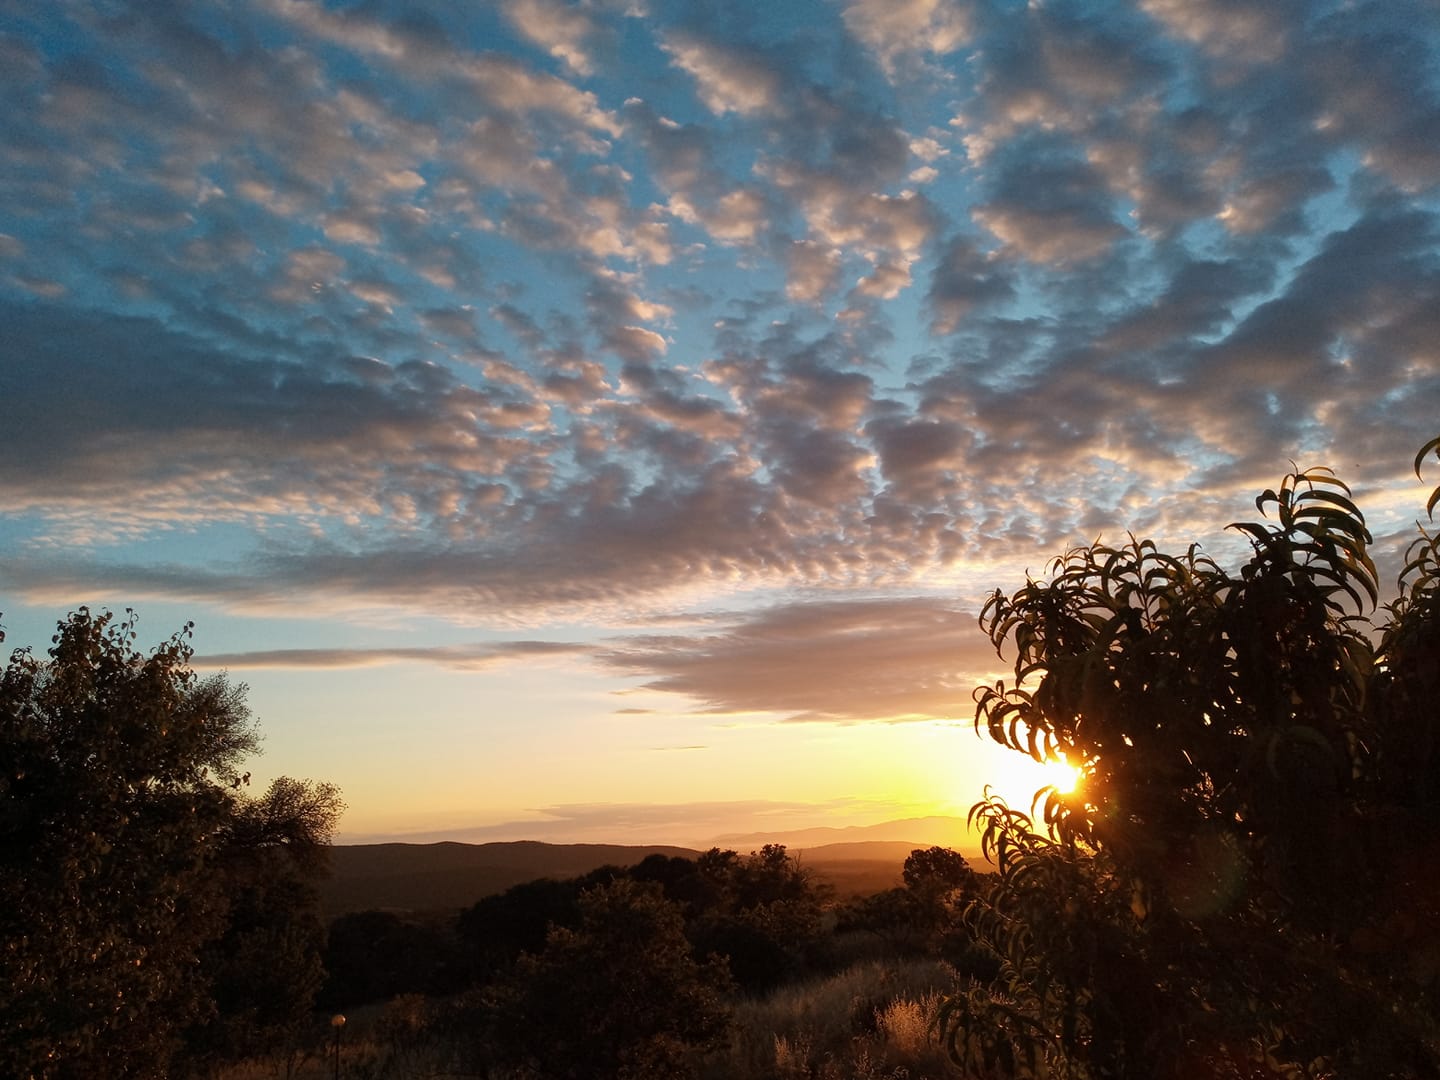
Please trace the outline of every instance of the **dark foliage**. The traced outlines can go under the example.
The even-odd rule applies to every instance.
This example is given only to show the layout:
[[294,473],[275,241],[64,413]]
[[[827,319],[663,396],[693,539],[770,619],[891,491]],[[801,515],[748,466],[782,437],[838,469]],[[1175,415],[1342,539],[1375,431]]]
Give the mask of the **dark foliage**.
[[0,1010],[0,1076],[124,1076],[162,1075],[183,1050],[196,1059],[285,1029],[293,1008],[303,1013],[318,982],[313,894],[300,878],[316,869],[341,805],[333,787],[281,780],[258,801],[244,796],[239,765],[257,744],[242,688],[220,677],[199,681],[189,669],[188,627],[146,656],[136,651],[135,617],[120,621],[80,609],[59,625],[46,661],[17,649],[0,677]]
[[455,928],[471,964],[471,981],[484,982],[507,972],[523,953],[535,953],[544,947],[551,926],[574,928],[580,921],[580,896],[587,888],[606,883],[623,874],[618,868],[606,866],[577,878],[561,879],[541,878],[514,886],[504,892],[483,898],[460,914]]
[[1271,520],[1234,526],[1251,540],[1252,558],[1232,575],[1195,548],[1173,557],[1146,541],[1078,549],[1057,560],[1049,578],[992,598],[981,620],[996,646],[1015,649],[1015,684],[980,689],[976,724],[1000,743],[1042,759],[1058,755],[1085,771],[1075,793],[1044,792],[1039,822],[991,797],[972,811],[1000,873],[967,914],[972,931],[1000,962],[1000,977],[950,1001],[945,1029],[957,1059],[1006,1074],[1064,1077],[1440,1076],[1435,878],[1428,870],[1437,841],[1435,809],[1440,641],[1436,540],[1422,528],[1400,580],[1400,597],[1371,622],[1379,590],[1363,517],[1342,482],[1320,469],[1295,473],[1256,501]]
[[695,957],[700,961],[713,954],[725,959],[739,988],[757,993],[812,970],[823,960],[822,914],[826,893],[782,846],[771,845],[745,856],[715,848],[694,860],[653,854],[629,870],[606,866],[574,880],[538,879],[481,900],[460,915],[456,930],[469,956],[476,983],[500,978],[524,955],[541,950],[552,928],[573,929],[579,925],[582,894],[596,886],[622,879],[655,886],[679,911]]
[[998,973],[993,953],[977,945],[961,917],[964,907],[983,890],[983,880],[956,851],[940,846],[913,850],[902,866],[903,886],[850,901],[837,912],[837,931],[862,931],[876,936],[891,954],[898,956],[932,955],[947,960],[962,976],[990,980]]
[[675,1080],[692,1075],[698,1055],[721,1044],[729,1027],[724,995],[730,983],[723,961],[697,962],[691,951],[680,912],[655,885],[620,879],[590,888],[580,897],[580,920],[577,928],[553,927],[541,952],[523,956],[511,973],[481,996],[474,1012],[480,1058],[519,1070],[525,1075],[565,1080]]
[[806,973],[822,963],[824,939],[822,916],[826,892],[782,845],[768,845],[745,856],[714,848],[695,861],[700,901],[691,905],[688,931],[699,956],[713,953],[727,958],[737,985],[747,992],[761,992]]
[[184,1062],[193,1066],[263,1055],[297,1043],[324,977],[320,954],[324,936],[312,883],[284,857],[248,858],[244,872],[228,869],[227,907],[224,933],[201,949],[199,967],[205,973],[214,1012],[187,1032]]
[[326,1010],[346,1009],[407,994],[441,994],[462,988],[466,975],[455,959],[461,943],[445,926],[389,912],[372,910],[345,914],[334,919],[329,926],[324,953],[325,985],[317,1001]]

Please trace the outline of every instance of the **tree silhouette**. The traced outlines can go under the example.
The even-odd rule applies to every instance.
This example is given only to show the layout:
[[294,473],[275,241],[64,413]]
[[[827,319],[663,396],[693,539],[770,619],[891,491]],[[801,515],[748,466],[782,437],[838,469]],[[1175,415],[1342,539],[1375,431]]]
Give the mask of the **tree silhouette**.
[[711,849],[696,860],[699,900],[690,906],[689,931],[697,956],[715,954],[727,958],[731,974],[742,989],[753,992],[767,990],[810,969],[823,942],[822,914],[826,891],[783,845],[768,845],[743,857],[731,850]]
[[[222,958],[232,910],[227,895],[267,853],[288,852],[308,867],[327,840],[340,804],[333,787],[286,782],[259,801],[244,797],[239,766],[258,745],[244,690],[220,677],[199,681],[190,668],[189,626],[146,655],[136,651],[136,620],[81,609],[59,624],[46,660],[17,649],[0,675],[0,974],[0,1074],[19,1077],[161,1075],[185,1035],[217,1014],[207,962]],[[236,926],[229,962],[259,947]],[[241,897],[235,912],[258,906]]]
[[453,989],[459,981],[455,971],[456,938],[439,926],[406,919],[390,911],[371,910],[344,914],[333,920],[329,928],[324,958],[327,980],[319,1000],[326,1009],[345,1009],[406,994],[430,993]]
[[497,977],[510,969],[522,953],[537,953],[544,947],[550,928],[557,926],[574,928],[580,921],[580,895],[588,888],[609,882],[624,872],[618,868],[605,865],[579,877],[566,879],[540,878],[518,884],[500,893],[484,897],[459,914],[455,929],[469,960],[472,980],[483,981]]
[[[1435,833],[1437,637],[1437,541],[1422,529],[1401,578],[1401,596],[1372,624],[1379,589],[1365,521],[1348,488],[1324,468],[1295,472],[1256,500],[1266,521],[1234,525],[1252,544],[1250,560],[1232,575],[1196,548],[1171,556],[1145,540],[1077,549],[1056,560],[1048,577],[989,600],[981,620],[997,649],[1014,648],[1014,681],[977,690],[976,729],[1041,761],[1059,755],[1085,773],[1075,792],[1041,791],[1037,820],[991,796],[971,810],[999,875],[967,915],[973,932],[1000,959],[1001,978],[950,1001],[944,1024],[954,1054],[969,1065],[1065,1077],[1231,1076],[1290,1070],[1296,1075],[1437,1075],[1433,966],[1417,972],[1392,922],[1398,904],[1433,921],[1438,893],[1415,888]],[[1440,945],[1432,933],[1408,936],[1410,947]]]
[[212,1010],[186,1034],[185,1059],[193,1065],[259,1055],[296,1044],[326,975],[322,960],[325,936],[315,878],[322,865],[342,805],[334,785],[280,777],[258,799],[236,798],[214,851],[212,883],[223,891],[224,933],[206,944],[199,955],[199,970],[206,979]]
[[490,1022],[485,1040],[505,1064],[558,1080],[676,1080],[693,1074],[697,1054],[720,1045],[728,1029],[728,1010],[722,994],[730,985],[723,960],[697,962],[692,955],[678,908],[665,899],[658,886],[620,879],[590,889],[581,896],[578,928],[553,927],[541,952],[522,956],[515,970],[490,992]]
[[976,955],[972,940],[958,921],[959,907],[980,888],[979,878],[961,854],[943,846],[914,849],[902,864],[903,885],[851,901],[840,910],[838,929],[863,930],[877,935],[892,952],[938,954],[965,973],[991,968],[984,957]]

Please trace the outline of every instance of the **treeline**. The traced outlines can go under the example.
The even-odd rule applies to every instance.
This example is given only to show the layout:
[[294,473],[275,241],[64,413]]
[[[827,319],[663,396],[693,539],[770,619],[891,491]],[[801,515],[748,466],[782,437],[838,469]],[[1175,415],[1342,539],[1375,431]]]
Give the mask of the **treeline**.
[[[693,859],[654,854],[632,867],[603,867],[576,878],[534,880],[480,900],[448,922],[377,911],[343,914],[331,923],[326,957],[329,979],[320,999],[327,1008],[347,1008],[399,998],[404,1004],[390,1013],[390,1028],[400,1016],[412,1044],[422,1042],[451,1067],[476,1076],[677,1078],[692,1075],[730,1039],[737,1004],[835,974],[861,955],[911,956],[945,953],[970,976],[994,977],[994,958],[975,952],[957,917],[965,902],[978,895],[983,881],[955,851],[938,847],[914,851],[902,867],[903,886],[842,905],[783,846],[771,845],[746,855],[716,848]],[[859,1025],[876,1023],[862,1008]]]

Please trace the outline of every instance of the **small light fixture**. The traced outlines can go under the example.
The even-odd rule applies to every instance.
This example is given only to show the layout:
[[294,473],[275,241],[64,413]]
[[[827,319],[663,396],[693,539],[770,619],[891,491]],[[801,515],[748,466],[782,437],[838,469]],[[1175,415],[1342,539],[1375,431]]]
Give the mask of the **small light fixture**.
[[346,1016],[338,1013],[331,1017],[330,1023],[334,1031],[334,1080],[339,1080],[340,1072],[340,1052],[341,1032],[346,1022]]

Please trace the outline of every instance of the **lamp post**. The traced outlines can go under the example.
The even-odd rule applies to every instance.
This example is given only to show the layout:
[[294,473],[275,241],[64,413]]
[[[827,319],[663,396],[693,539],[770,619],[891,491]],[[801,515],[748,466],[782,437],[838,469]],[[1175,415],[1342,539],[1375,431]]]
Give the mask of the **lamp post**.
[[334,1031],[334,1080],[339,1080],[340,1072],[340,1053],[341,1033],[347,1018],[342,1014],[337,1013],[331,1019],[330,1023]]

